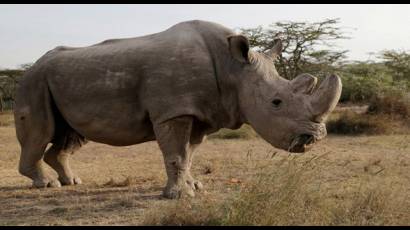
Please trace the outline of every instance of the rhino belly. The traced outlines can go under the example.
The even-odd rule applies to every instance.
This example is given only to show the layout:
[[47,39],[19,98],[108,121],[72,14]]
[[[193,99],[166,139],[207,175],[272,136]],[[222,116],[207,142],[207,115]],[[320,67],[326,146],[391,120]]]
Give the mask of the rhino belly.
[[151,122],[148,117],[147,113],[141,104],[138,94],[138,82],[127,77],[100,76],[77,78],[74,80],[62,77],[55,77],[49,80],[49,85],[52,96],[58,110],[61,114],[66,122],[77,132],[89,140],[102,143],[118,146],[123,146],[135,144],[155,139]]

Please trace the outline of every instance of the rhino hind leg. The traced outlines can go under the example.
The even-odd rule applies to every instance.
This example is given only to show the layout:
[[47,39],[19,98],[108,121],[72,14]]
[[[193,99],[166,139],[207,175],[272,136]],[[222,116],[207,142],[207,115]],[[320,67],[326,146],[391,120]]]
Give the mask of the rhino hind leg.
[[62,186],[63,185],[71,185],[82,184],[81,179],[74,174],[70,166],[69,161],[70,155],[74,152],[67,151],[63,149],[60,145],[53,144],[46,152],[44,157],[44,161],[57,172],[58,176],[58,179]]
[[[190,152],[188,160],[188,168],[191,169],[194,153],[196,149],[203,141],[205,137],[205,132],[206,126],[202,123],[201,123],[194,119],[191,130],[191,133],[189,143],[189,150]],[[194,179],[191,175],[190,171],[188,171],[188,176],[191,180],[188,180],[195,189],[196,190],[201,190],[204,188],[203,187],[202,183],[198,180]]]
[[47,150],[44,156],[44,161],[57,172],[59,182],[63,185],[71,185],[82,184],[81,179],[74,174],[70,166],[69,161],[70,156],[78,149],[87,142],[85,138],[72,129],[62,117],[56,109],[54,113],[55,119],[55,126],[56,128],[53,140],[52,141],[53,145]]
[[[63,118],[59,112],[47,87],[42,81],[35,81],[35,87],[23,90],[24,88],[17,91],[16,98],[16,105],[14,111],[14,115],[16,128],[16,132],[21,148],[21,153],[19,165],[19,173],[33,180],[33,186],[38,188],[53,187],[61,187],[61,183],[65,184],[80,183],[79,179],[73,176],[72,172],[68,164],[68,155],[84,143],[85,139],[71,128]],[[44,161],[50,165],[59,175],[58,179],[51,178],[44,170]],[[47,145],[52,142],[52,146],[46,151]],[[30,78],[35,80],[35,76]]]
[[19,141],[21,148],[21,152],[19,164],[19,173],[33,180],[33,186],[38,188],[51,187],[60,187],[61,185],[58,180],[49,177],[43,167],[44,163],[42,159],[48,144],[53,138],[55,125],[54,118],[50,104],[49,95],[48,90],[43,90],[40,89],[35,92],[36,97],[32,96],[26,96],[24,91],[18,91],[16,99],[16,106],[14,110],[14,114],[17,138]]
[[46,146],[25,145],[27,146],[22,147],[21,156],[19,164],[19,172],[23,175],[29,177],[33,181],[32,185],[37,188],[56,187],[62,187],[59,181],[49,177],[44,170],[42,159]]
[[195,190],[202,189],[202,184],[191,176],[190,170],[192,163],[192,155],[194,148],[200,144],[203,138],[203,134],[198,130],[196,130],[194,126],[195,122],[195,118],[188,116],[183,116],[165,122],[160,124],[154,125],[154,130],[158,144],[163,154],[166,171],[168,178],[167,184],[164,190],[163,195],[167,198],[173,199],[178,198],[185,194],[193,197],[195,194]]

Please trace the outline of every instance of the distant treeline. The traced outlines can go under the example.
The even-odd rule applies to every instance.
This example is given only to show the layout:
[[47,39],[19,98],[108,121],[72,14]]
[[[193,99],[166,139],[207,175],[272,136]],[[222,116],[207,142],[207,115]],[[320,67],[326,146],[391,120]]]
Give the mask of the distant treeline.
[[20,68],[16,69],[8,69],[0,70],[0,112],[6,110],[12,110],[14,105],[15,94],[15,90],[17,86],[19,79],[21,78],[25,71],[29,66],[30,65],[22,65]]

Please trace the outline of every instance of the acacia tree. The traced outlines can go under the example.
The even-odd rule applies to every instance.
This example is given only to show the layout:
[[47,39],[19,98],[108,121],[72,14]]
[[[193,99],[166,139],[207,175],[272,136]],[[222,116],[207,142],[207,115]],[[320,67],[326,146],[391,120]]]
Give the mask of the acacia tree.
[[407,82],[408,85],[410,85],[410,53],[406,53],[405,51],[385,50],[387,51],[382,51],[380,56],[384,61],[384,63],[389,70],[392,76],[394,81],[403,82]]
[[277,38],[281,38],[283,43],[283,50],[282,54],[277,61],[277,68],[280,75],[285,78],[292,79],[302,72],[309,72],[321,76],[329,72],[334,70],[336,65],[340,63],[345,57],[347,50],[334,50],[335,45],[334,41],[348,38],[338,25],[340,19],[327,19],[319,22],[301,22],[285,21],[273,23],[266,28],[259,26],[255,28],[242,28],[241,32],[249,38],[250,45],[261,52],[266,52],[272,48]]

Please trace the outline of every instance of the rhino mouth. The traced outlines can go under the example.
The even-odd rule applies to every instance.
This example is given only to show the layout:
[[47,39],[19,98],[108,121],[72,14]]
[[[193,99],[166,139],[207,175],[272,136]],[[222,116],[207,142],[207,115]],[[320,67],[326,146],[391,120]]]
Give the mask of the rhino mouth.
[[313,135],[309,134],[302,134],[297,136],[292,140],[292,141],[288,149],[289,152],[296,153],[303,153],[311,149],[312,145],[316,142],[316,140]]

